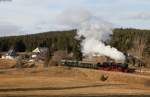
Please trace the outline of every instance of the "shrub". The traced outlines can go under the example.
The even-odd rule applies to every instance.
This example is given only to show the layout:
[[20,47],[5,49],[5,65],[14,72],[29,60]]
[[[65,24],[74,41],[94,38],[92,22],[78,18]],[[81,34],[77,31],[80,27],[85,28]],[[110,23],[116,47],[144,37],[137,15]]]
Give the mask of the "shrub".
[[107,80],[109,76],[106,74],[102,74],[100,77],[101,82],[102,81],[106,81]]

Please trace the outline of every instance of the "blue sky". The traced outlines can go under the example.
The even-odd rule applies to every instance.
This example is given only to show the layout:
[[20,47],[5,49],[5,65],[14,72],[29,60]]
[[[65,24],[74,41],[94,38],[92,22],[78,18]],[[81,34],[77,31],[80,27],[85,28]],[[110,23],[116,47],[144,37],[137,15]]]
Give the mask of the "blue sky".
[[[150,0],[1,0],[0,3],[0,36],[11,35],[26,34],[42,32],[42,31],[59,30],[69,29],[70,25],[74,23],[80,23],[86,19],[90,16],[94,16],[111,23],[115,27],[130,27],[142,29],[150,29]],[[67,20],[67,25],[66,23]]]

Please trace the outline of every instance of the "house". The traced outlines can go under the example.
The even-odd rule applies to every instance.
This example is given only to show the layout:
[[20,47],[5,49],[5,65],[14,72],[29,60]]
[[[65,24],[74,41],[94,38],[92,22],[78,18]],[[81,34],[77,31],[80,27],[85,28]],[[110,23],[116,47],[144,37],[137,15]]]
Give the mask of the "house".
[[14,59],[16,55],[16,53],[14,49],[10,49],[5,55],[2,55],[2,59]]
[[36,59],[39,60],[37,59],[43,60],[48,52],[48,48],[46,47],[38,47],[32,51],[33,55],[32,53],[32,58],[35,59]]

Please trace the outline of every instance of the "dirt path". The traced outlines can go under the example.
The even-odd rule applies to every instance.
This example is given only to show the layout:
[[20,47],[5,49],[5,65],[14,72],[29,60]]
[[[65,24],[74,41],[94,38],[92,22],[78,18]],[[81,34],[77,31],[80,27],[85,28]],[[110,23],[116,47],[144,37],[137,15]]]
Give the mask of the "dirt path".
[[64,90],[79,89],[89,88],[93,88],[100,87],[98,88],[107,87],[114,87],[115,85],[115,87],[119,86],[123,86],[126,84],[94,84],[84,85],[84,83],[81,83],[83,84],[79,86],[75,86],[63,87],[41,87],[33,88],[35,87],[31,88],[6,88],[2,89],[1,87],[0,92],[6,92],[21,91],[31,91],[46,90]]

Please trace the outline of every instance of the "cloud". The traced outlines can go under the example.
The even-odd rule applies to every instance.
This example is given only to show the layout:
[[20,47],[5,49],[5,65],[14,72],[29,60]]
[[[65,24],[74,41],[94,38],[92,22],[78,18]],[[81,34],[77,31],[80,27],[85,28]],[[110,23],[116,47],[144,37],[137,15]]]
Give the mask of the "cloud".
[[[79,6],[78,5],[85,0],[78,0],[78,2],[69,0],[42,0],[44,1],[38,0],[12,0],[14,1],[7,3],[9,2],[1,3],[0,4],[0,12],[3,14],[0,14],[0,21],[4,21],[7,22],[7,25],[11,25],[15,26],[19,29],[22,29],[20,33],[35,33],[46,31],[55,30],[59,29],[57,30],[68,28],[68,26],[64,25],[60,25],[56,23],[57,18],[59,18],[58,16],[61,12],[63,9],[70,8],[71,4]],[[16,34],[18,35],[19,33],[15,33],[19,30],[15,29],[17,30],[11,33]],[[0,36],[3,35],[3,30],[0,30]],[[4,23],[1,23],[1,26],[7,26],[2,24]],[[6,32],[6,31],[4,32],[9,33],[11,32]],[[67,4],[69,3],[70,5]],[[66,14],[68,14],[67,12]],[[13,30],[15,30],[14,28]]]
[[[18,31],[17,29],[21,29],[22,30],[19,30],[21,34],[24,33],[34,33],[53,30],[69,29],[71,27],[67,26],[70,25],[73,27],[75,27],[80,23],[91,17],[91,14],[94,14],[96,16],[102,17],[105,20],[109,21],[113,23],[117,23],[118,25],[122,25],[124,21],[123,18],[121,21],[120,18],[125,14],[127,18],[131,20],[132,19],[137,20],[141,18],[141,24],[145,25],[145,20],[149,19],[150,15],[146,13],[149,12],[150,8],[149,4],[150,0],[42,0],[44,1],[38,0],[12,0],[12,2],[4,2],[0,3],[0,21],[3,21],[7,23],[7,25],[12,25],[16,27],[17,28],[16,31],[11,32],[14,34]],[[135,13],[144,12],[145,12],[144,14],[129,14],[133,12]],[[0,37],[3,33],[0,29]],[[128,22],[126,26],[133,26],[129,24]],[[1,26],[6,26],[1,23]],[[85,10],[89,10],[91,12],[89,12]]]
[[7,22],[0,21],[0,29],[1,33],[0,31],[1,36],[10,36],[14,35],[19,34],[19,35],[24,34],[24,33],[21,28],[21,27],[18,26]]
[[138,12],[140,13],[130,14],[127,18],[126,16],[127,19],[136,20],[150,20],[150,13],[148,12]]
[[[1,3],[0,6],[0,12],[3,14],[0,14],[0,21],[2,21],[6,23],[1,23],[1,27],[3,26],[7,27],[6,26],[11,28],[12,30],[12,32],[5,30],[5,33],[9,33],[5,35],[9,35],[10,33],[18,35],[18,34],[22,33],[26,34],[27,33],[34,33],[42,31],[45,31],[44,29],[42,30],[42,27],[39,27],[43,22],[52,23],[53,18],[55,17],[58,12],[56,8],[56,10],[50,9],[48,8],[49,0],[45,0],[45,2],[41,2],[41,0],[14,0],[10,3]],[[0,35],[4,35],[3,33],[4,33],[4,29],[3,29],[0,29]],[[41,28],[41,29],[37,29],[37,28]],[[13,27],[15,29],[12,29]],[[18,30],[18,29],[20,29],[22,30]],[[21,32],[19,33],[18,31],[19,31]],[[16,28],[16,32],[15,30]],[[48,30],[47,28],[46,30]]]
[[77,27],[83,22],[89,20],[92,16],[92,15],[88,10],[81,8],[73,9],[72,7],[71,9],[67,9],[61,12],[63,13],[59,14],[57,18],[58,18],[57,22],[63,25],[70,25],[70,27]]

